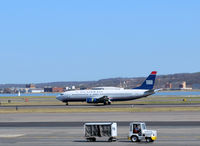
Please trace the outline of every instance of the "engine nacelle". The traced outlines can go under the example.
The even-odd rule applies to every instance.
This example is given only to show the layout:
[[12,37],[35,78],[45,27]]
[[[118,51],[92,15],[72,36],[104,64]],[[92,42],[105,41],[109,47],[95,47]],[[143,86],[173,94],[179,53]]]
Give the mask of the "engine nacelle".
[[87,98],[86,101],[88,103],[98,103],[99,100],[96,98]]

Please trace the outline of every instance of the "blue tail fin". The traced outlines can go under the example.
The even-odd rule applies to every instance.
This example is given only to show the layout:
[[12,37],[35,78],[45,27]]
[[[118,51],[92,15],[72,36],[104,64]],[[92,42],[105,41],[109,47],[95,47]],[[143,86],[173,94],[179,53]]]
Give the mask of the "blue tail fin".
[[149,90],[153,89],[154,85],[157,72],[156,71],[152,71],[151,73],[142,84],[141,86],[140,86],[132,89],[149,89]]

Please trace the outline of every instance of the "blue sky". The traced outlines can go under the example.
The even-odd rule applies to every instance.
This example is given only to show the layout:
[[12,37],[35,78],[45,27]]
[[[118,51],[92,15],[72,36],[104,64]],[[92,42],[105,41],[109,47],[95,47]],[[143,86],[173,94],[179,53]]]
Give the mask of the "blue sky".
[[200,0],[139,0],[62,0],[8,0],[0,2],[0,54],[1,70],[0,83],[32,83],[58,81],[73,81],[96,80],[104,78],[117,77],[135,77],[146,76],[153,70],[157,70],[159,74],[166,74],[188,72],[199,72],[200,37]]

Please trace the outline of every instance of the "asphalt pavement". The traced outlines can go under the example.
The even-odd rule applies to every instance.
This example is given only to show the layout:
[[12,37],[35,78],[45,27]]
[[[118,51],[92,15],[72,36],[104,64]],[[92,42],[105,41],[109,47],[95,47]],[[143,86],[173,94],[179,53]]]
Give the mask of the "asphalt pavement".
[[[92,121],[87,121],[83,122],[0,122],[0,127],[79,127],[84,125],[84,123],[90,122]],[[173,126],[177,127],[182,126],[188,126],[192,127],[196,126],[200,126],[200,121],[165,121],[141,121],[144,122],[149,126]],[[117,122],[118,127],[119,126],[128,126],[131,121],[121,121]],[[95,121],[98,122],[105,122],[103,121]],[[112,122],[116,122],[114,121],[109,121]]]
[[108,137],[101,138],[97,138],[97,142],[87,142],[84,136],[83,124],[77,127],[47,127],[40,126],[42,127],[0,127],[0,146],[57,146],[86,146],[90,145],[95,146],[100,146],[104,145],[113,146],[124,146],[135,145],[146,146],[148,145],[167,146],[171,145],[176,146],[198,146],[200,143],[200,127],[198,126],[154,126],[147,125],[147,128],[150,129],[157,130],[158,134],[158,139],[153,143],[147,143],[143,141],[139,143],[133,143],[129,140],[127,138],[129,130],[129,125],[123,126],[118,125],[118,137],[116,142],[108,142]]
[[[78,104],[67,105],[67,106],[63,104],[64,105],[53,105],[55,104],[49,105],[17,105],[17,107],[20,109],[29,109],[36,108],[40,109],[51,108],[67,108],[97,108],[101,107],[118,108],[127,108],[131,107],[146,108],[151,108],[168,107],[200,107],[200,103],[184,103],[180,104],[113,104],[104,106],[103,104],[86,104],[82,105]],[[14,109],[16,108],[16,105],[0,105],[0,109]]]

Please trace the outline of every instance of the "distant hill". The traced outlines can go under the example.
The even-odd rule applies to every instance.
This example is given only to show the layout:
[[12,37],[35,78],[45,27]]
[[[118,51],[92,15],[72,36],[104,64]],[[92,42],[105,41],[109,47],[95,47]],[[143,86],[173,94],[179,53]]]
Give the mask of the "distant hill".
[[187,87],[192,87],[194,89],[200,89],[200,72],[196,72],[198,73],[182,73],[178,74],[162,75],[158,76],[157,80],[156,81],[156,87],[159,87],[164,88],[166,83],[168,82],[172,84],[173,88],[178,88],[180,83],[184,81],[186,81],[187,85]]
[[[37,88],[42,88],[46,86],[59,87],[63,87],[70,86],[68,87],[75,86],[77,87],[75,88],[88,88],[102,86],[112,86],[128,88],[133,88],[139,85],[143,82],[146,77],[134,77],[130,78],[113,78],[103,79],[96,81],[86,81],[62,82],[57,82],[43,83],[39,83],[35,84]],[[196,72],[198,73],[181,73],[177,74],[161,75],[157,76],[156,81],[155,88],[164,88],[166,83],[171,83],[173,88],[178,88],[180,83],[184,81],[186,81],[187,85],[187,87],[191,87],[194,89],[200,89],[200,72]],[[12,88],[10,87],[17,88],[24,88],[25,86],[25,84],[0,84],[0,88]]]

